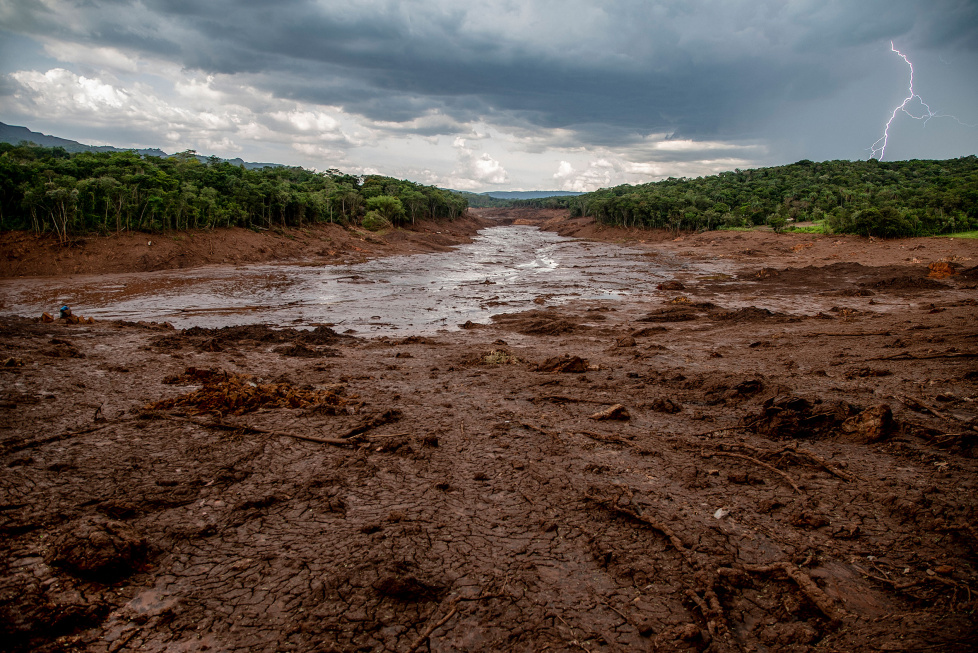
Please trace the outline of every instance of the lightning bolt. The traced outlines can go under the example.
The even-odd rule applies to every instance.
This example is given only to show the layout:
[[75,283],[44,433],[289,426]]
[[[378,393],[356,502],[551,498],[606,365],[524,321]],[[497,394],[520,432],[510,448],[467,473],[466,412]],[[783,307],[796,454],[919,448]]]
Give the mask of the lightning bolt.
[[[934,112],[914,90],[914,68],[907,56],[895,48],[894,44],[891,40],[891,50],[904,60],[910,70],[909,95],[893,111],[885,126],[883,134],[872,146],[870,158],[877,157],[881,161],[885,153],[885,149],[888,142],[890,128],[899,113],[904,113],[914,119],[923,121],[925,125],[933,117],[946,117],[954,120],[963,126],[974,127],[973,125],[968,125],[953,116]],[[916,115],[907,108],[915,99],[924,110],[920,115]]]

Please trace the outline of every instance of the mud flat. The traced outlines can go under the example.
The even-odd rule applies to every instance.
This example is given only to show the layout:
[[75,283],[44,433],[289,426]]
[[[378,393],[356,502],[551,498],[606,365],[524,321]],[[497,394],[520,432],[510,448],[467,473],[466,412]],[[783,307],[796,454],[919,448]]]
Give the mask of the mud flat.
[[749,234],[660,237],[606,233],[605,240],[631,239],[654,257],[682,260],[656,291],[616,300],[579,300],[498,314],[489,322],[435,335],[361,338],[325,327],[297,330],[256,326],[174,329],[151,323],[46,324],[13,316],[0,320],[0,637],[9,650],[283,651],[616,650],[740,651],[973,650],[978,593],[976,513],[978,394],[977,246],[957,241],[892,242]]

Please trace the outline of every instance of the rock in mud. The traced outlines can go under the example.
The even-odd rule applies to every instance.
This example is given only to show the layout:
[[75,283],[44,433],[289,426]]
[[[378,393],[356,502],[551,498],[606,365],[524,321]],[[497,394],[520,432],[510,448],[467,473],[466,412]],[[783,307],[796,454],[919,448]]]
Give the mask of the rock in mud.
[[837,440],[864,444],[868,444],[886,439],[894,432],[895,424],[890,407],[884,403],[869,408],[843,422],[840,427]]
[[793,395],[780,395],[765,401],[759,414],[743,418],[742,424],[760,435],[773,439],[831,437],[845,420],[857,415],[859,409],[845,402],[841,401],[826,405],[817,399],[813,401]]
[[537,371],[555,373],[583,373],[587,371],[589,366],[588,361],[577,356],[566,356],[562,357],[554,357],[546,360],[545,362],[538,366]]
[[274,353],[279,353],[285,356],[303,358],[339,357],[341,354],[338,350],[326,347],[321,348],[311,347],[300,341],[297,341],[290,346],[283,346],[273,349]]
[[958,273],[955,265],[946,261],[936,261],[928,265],[929,271],[928,277],[935,279],[943,279],[954,275]]
[[679,402],[667,397],[656,397],[647,405],[651,410],[671,414],[681,412],[682,408],[682,404]]
[[48,556],[51,566],[58,566],[77,576],[104,582],[110,582],[129,575],[138,569],[146,560],[148,549],[147,540],[131,526],[122,522],[89,517],[81,521],[55,541]]
[[590,415],[589,418],[596,420],[609,420],[626,421],[630,419],[630,415],[625,406],[621,404],[616,404],[608,408]]
[[675,279],[670,281],[659,284],[656,286],[658,290],[667,291],[682,291],[686,289],[685,285]]

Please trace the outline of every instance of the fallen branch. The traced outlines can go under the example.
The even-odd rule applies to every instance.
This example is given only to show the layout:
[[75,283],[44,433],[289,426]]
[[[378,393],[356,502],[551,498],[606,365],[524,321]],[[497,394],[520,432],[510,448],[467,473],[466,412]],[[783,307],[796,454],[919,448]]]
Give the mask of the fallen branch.
[[799,494],[803,493],[802,489],[800,488],[788,474],[776,468],[769,464],[752,457],[731,452],[706,452],[705,450],[700,453],[705,458],[710,458],[714,456],[720,456],[736,458],[746,460],[752,462],[769,470],[783,477]]
[[726,427],[705,432],[701,433],[695,434],[691,437],[703,437],[720,433],[728,431],[737,430],[749,430],[754,424],[739,426],[734,426]]
[[458,606],[454,605],[452,608],[442,619],[426,628],[418,638],[406,652],[407,653],[412,653],[422,646],[432,633],[450,620],[458,611]]
[[21,439],[10,443],[5,443],[0,450],[0,455],[4,455],[61,441],[80,435],[86,434],[102,430],[126,421],[130,421],[134,418],[128,418],[120,420],[106,423],[84,429],[72,431],[68,431],[55,435],[32,440]]
[[[780,571],[793,581],[807,598],[827,617],[834,622],[839,622],[846,614],[844,610],[836,607],[834,600],[830,597],[812,580],[810,576],[795,565],[789,562],[781,562],[764,565],[742,564],[743,570],[752,573],[765,574]],[[721,575],[731,575],[736,574],[738,569],[722,568],[717,571]]]
[[676,550],[680,552],[691,566],[696,566],[695,562],[690,551],[686,547],[683,542],[673,530],[668,526],[653,519],[647,517],[630,508],[621,506],[617,502],[606,499],[597,499],[595,502],[610,511],[614,513],[623,515],[648,526],[659,532],[665,536]]
[[534,425],[524,422],[520,422],[519,425],[529,430],[545,435],[552,436],[552,433]]
[[348,431],[339,437],[346,439],[353,438],[377,427],[398,421],[403,416],[400,410],[394,409],[383,412],[384,413],[364,421],[358,426]]
[[630,446],[632,444],[627,440],[619,436],[608,434],[604,434],[588,431],[578,431],[578,433],[600,442]]
[[777,451],[768,451],[744,444],[729,445],[750,450],[757,454],[774,456],[789,452],[805,457],[818,465],[831,474],[839,478],[848,482],[858,480],[857,477],[832,466],[826,461],[812,452],[804,449],[799,449],[796,444],[792,443],[785,446],[781,449]]
[[947,578],[936,575],[931,575],[916,579],[912,579],[901,582],[895,581],[891,579],[874,575],[857,565],[853,565],[863,576],[889,585],[896,591],[904,591],[922,586],[929,582],[935,582],[958,590],[963,588],[968,593],[968,601],[970,604],[972,597],[971,588],[966,584]]
[[848,333],[831,333],[823,332],[807,333],[802,335],[809,337],[819,336],[842,337],[875,337],[888,336],[892,335],[890,331],[883,331],[879,332],[870,332]]
[[966,358],[978,358],[978,353],[972,352],[948,352],[937,354],[924,355],[920,356],[913,355],[906,351],[886,357],[878,357],[863,359],[865,361],[905,360],[926,360],[943,359]]
[[607,402],[603,400],[598,400],[572,397],[561,395],[547,395],[545,396],[536,397],[530,400],[534,403],[545,401],[553,403],[583,403],[606,404]]
[[919,412],[928,412],[939,419],[948,420],[951,418],[939,412],[930,406],[917,399],[904,395],[894,395],[894,397],[903,403],[908,407]]
[[264,429],[248,425],[222,421],[206,421],[187,417],[155,412],[146,412],[145,415],[155,418],[191,423],[208,428],[256,433],[270,435],[288,437],[296,439],[337,446],[348,446],[358,442],[360,438],[326,438],[311,436],[290,432]]
[[703,616],[707,621],[707,629],[712,638],[716,636],[716,624],[712,618],[712,612],[704,599],[699,596],[693,589],[687,589],[685,593],[696,605],[700,610]]
[[790,445],[782,451],[790,451],[796,454],[804,456],[817,464],[832,475],[848,482],[858,480],[855,476],[841,470],[830,465],[828,462],[811,452],[803,449],[799,449],[794,445]]

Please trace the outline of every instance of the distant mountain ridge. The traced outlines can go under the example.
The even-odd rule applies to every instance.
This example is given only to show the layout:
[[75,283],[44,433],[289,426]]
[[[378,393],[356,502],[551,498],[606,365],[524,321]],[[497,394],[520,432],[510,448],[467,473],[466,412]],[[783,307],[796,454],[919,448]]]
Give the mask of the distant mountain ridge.
[[[16,145],[22,142],[31,142],[44,147],[61,147],[70,153],[85,152],[115,152],[134,151],[143,156],[152,156],[164,158],[172,156],[159,148],[120,148],[112,146],[95,146],[83,144],[75,141],[32,131],[25,127],[9,125],[0,122],[0,141]],[[258,169],[266,167],[284,167],[283,164],[254,162],[247,162],[239,158],[221,160],[236,166],[241,165],[248,169]],[[196,158],[203,163],[207,162],[211,157],[197,154]]]
[[497,199],[538,199],[559,196],[575,196],[584,194],[580,192],[564,191],[490,191],[479,194],[484,195]]
[[564,197],[580,195],[584,193],[568,191],[489,191],[481,193],[476,193],[451,189],[444,189],[464,197],[468,200],[470,208],[495,208],[512,206],[511,202],[523,200],[545,199],[555,197]]

